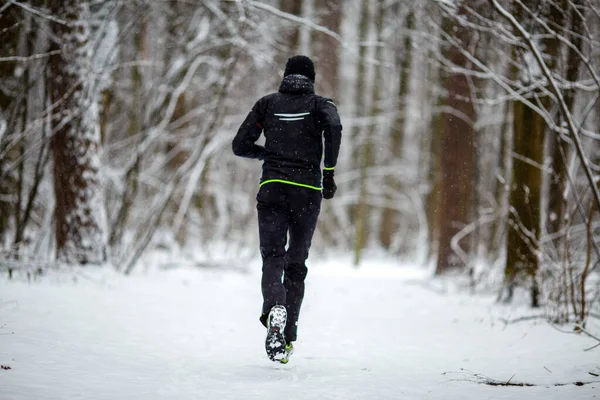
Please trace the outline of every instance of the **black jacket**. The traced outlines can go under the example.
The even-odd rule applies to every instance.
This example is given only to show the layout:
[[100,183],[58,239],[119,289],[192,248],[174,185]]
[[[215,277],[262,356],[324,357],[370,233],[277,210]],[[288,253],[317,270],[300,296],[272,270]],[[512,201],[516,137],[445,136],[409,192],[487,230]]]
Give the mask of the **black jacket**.
[[[269,182],[280,181],[321,190],[321,161],[324,155],[324,168],[334,169],[338,157],[342,133],[342,128],[336,106],[331,100],[315,94],[313,84],[309,79],[301,75],[288,75],[282,82],[278,92],[270,94],[258,100],[240,127],[233,141],[233,152],[239,156],[264,160],[261,185]],[[265,147],[255,144],[263,130],[265,137]]]

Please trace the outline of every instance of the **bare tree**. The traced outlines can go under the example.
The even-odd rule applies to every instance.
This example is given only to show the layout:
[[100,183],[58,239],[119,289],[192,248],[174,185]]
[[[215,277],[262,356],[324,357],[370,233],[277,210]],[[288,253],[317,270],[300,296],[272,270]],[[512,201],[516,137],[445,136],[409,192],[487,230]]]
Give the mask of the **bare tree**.
[[54,163],[54,184],[56,199],[55,223],[57,252],[58,258],[67,262],[83,264],[104,262],[106,258],[105,229],[105,214],[99,175],[101,166],[99,157],[100,137],[97,94],[94,80],[89,77],[92,67],[92,50],[90,40],[89,5],[87,1],[73,0],[65,1],[54,0],[49,3],[49,9],[53,15],[60,17],[60,21],[52,21],[51,25],[55,38],[49,50],[60,52],[51,56],[49,66],[49,86],[50,98],[54,106],[52,117],[52,147]]
[[[504,251],[487,253],[498,256],[506,255],[504,262],[505,282],[504,299],[510,299],[515,287],[522,286],[529,290],[532,307],[547,301],[562,310],[568,303],[573,311],[561,315],[577,315],[578,320],[585,318],[581,312],[591,295],[585,281],[600,255],[599,247],[589,227],[598,219],[589,203],[600,204],[600,196],[594,176],[596,167],[589,157],[598,140],[597,125],[588,119],[595,108],[600,88],[600,80],[593,60],[597,59],[597,42],[593,39],[598,29],[598,8],[591,2],[568,1],[510,2],[490,0],[485,8],[481,3],[436,1],[446,18],[459,25],[459,29],[442,31],[442,45],[449,42],[467,61],[458,70],[468,78],[466,82],[483,82],[470,85],[471,97],[478,113],[477,125],[486,124],[493,112],[502,116],[497,125],[504,139],[499,142],[501,153],[510,155],[511,160],[504,156],[498,157],[501,169],[497,175],[506,177],[497,185],[479,181],[478,190],[488,190],[497,210],[487,211],[477,220],[453,234],[453,250],[464,258],[469,256],[457,243],[474,231],[473,226],[491,219],[497,220],[492,247],[503,240],[502,223],[509,224]],[[493,46],[495,54],[492,58],[485,52],[473,52],[473,47],[460,39],[464,28],[475,37],[482,37],[488,47]],[[546,149],[553,151],[551,168],[546,164],[549,154]],[[507,199],[509,204],[506,215],[501,207]],[[449,177],[441,177],[442,188]],[[486,193],[478,193],[478,198],[485,198]],[[440,150],[443,162],[445,150]]]

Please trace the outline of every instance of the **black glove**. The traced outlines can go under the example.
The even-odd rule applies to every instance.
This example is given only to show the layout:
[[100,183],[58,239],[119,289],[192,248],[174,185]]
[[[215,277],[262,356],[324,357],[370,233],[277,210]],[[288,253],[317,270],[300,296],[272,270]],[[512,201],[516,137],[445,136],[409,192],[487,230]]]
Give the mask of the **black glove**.
[[329,199],[333,198],[336,192],[337,188],[334,179],[334,170],[323,170],[323,178],[322,182],[323,184],[322,195],[324,199]]

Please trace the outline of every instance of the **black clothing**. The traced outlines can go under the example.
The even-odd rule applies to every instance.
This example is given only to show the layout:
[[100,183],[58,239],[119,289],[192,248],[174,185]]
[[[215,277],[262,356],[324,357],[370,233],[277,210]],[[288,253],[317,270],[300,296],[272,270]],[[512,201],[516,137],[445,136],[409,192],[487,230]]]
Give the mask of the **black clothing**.
[[335,183],[334,176],[334,169],[327,169],[323,171],[323,186],[322,193],[324,199],[329,199],[333,198],[337,190],[337,187]]
[[[322,198],[320,192],[302,187],[281,183],[271,183],[260,188],[257,197],[257,204],[259,228],[260,248],[263,264],[263,272],[261,285],[263,297],[262,319],[263,325],[270,310],[274,305],[284,305],[287,310],[287,322],[284,334],[287,342],[295,341],[297,334],[297,324],[301,306],[304,296],[305,280],[307,273],[305,262],[308,256],[312,238],[317,222]],[[285,248],[289,231],[289,247]]]
[[314,65],[311,59],[305,56],[298,55],[288,59],[285,69],[284,73],[284,77],[291,75],[297,74],[305,76],[313,82],[315,81],[315,72]]
[[[263,160],[263,169],[257,202],[260,248],[263,264],[262,285],[263,303],[261,320],[266,326],[267,316],[274,305],[286,306],[287,322],[284,332],[286,342],[295,341],[297,336],[297,324],[304,293],[304,282],[307,274],[306,261],[317,222],[323,196],[321,192],[321,162],[324,157],[325,176],[332,176],[339,152],[342,128],[335,104],[329,99],[316,95],[310,75],[312,62],[308,64],[301,58],[291,58],[278,92],[270,94],[258,100],[240,127],[232,143],[234,153],[239,156]],[[265,147],[255,144],[261,132],[265,135]],[[331,190],[330,182],[325,182],[328,194]],[[312,67],[312,79],[314,79],[314,67]],[[286,251],[288,235],[289,243]]]
[[[321,161],[324,155],[324,168],[334,168],[337,161],[341,139],[342,128],[336,106],[331,100],[315,94],[313,84],[308,78],[302,75],[288,75],[283,80],[277,93],[270,94],[258,100],[242,124],[233,142],[233,150],[236,155],[264,160],[261,184],[275,180],[304,185],[317,190],[321,189]],[[260,135],[263,130],[266,139],[264,147],[255,144]]]

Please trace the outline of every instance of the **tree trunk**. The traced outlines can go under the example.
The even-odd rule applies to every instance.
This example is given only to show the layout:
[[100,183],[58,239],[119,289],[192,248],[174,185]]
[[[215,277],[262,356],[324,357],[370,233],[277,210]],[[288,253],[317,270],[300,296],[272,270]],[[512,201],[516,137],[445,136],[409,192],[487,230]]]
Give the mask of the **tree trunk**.
[[[300,30],[298,26],[294,23],[285,34],[286,38],[286,42],[288,45],[291,53],[295,53],[299,49],[300,43]],[[287,13],[297,16],[301,16],[303,4],[303,0],[279,0],[279,9]],[[283,61],[284,62],[288,59],[284,57]]]
[[[318,49],[316,60],[318,67],[316,82],[317,92],[324,96],[338,99],[338,66],[340,46],[339,42],[331,36],[319,33],[319,39],[316,44]],[[339,32],[341,21],[342,4],[341,0],[317,0],[317,11],[320,16],[319,23],[334,32]]]
[[[360,127],[355,130],[359,145],[356,151],[357,154],[355,158],[359,163],[358,200],[354,216],[355,224],[354,264],[358,265],[360,261],[362,252],[367,242],[369,226],[369,213],[367,179],[367,171],[372,159],[372,140],[365,133],[366,129]],[[359,100],[357,106],[357,116],[368,116],[373,117],[373,114],[363,112],[369,108],[369,102],[364,99],[368,97],[367,92],[371,83],[364,59],[367,52],[367,47],[363,44],[360,46],[359,69],[357,77],[357,95]],[[368,1],[364,0],[361,3],[361,19],[359,28],[361,40],[366,40],[369,35],[369,29],[370,23],[372,17],[371,8]],[[379,3],[375,7],[379,8]],[[379,29],[378,25],[375,29]]]
[[[25,228],[28,222],[31,203],[26,198],[27,181],[26,172],[26,158],[28,141],[23,135],[19,140],[17,145],[19,154],[18,159],[21,160],[18,165],[18,169],[16,190],[17,200],[14,213],[15,219],[15,234],[13,242],[13,249],[17,258],[24,241]],[[14,133],[20,134],[27,128],[29,121],[29,109],[28,105],[30,85],[30,68],[25,68],[20,78],[20,87],[24,91],[19,96],[17,103],[19,123],[13,125]],[[30,56],[34,45],[34,35],[31,34],[31,16],[25,16],[25,28],[19,41],[18,50],[18,55],[24,57]],[[24,207],[26,202],[29,203],[27,214]],[[40,155],[42,155],[44,146],[42,145]],[[32,195],[34,201],[35,195],[35,191]],[[40,182],[36,182],[35,187]]]
[[[425,197],[425,205],[428,224],[428,249],[427,260],[432,260],[437,253],[439,246],[439,202],[441,179],[440,161],[441,155],[441,140],[443,127],[443,123],[441,110],[444,100],[437,83],[441,81],[441,69],[438,64],[431,63],[428,72],[430,82],[437,82],[429,86],[428,93],[429,100],[434,104],[432,117],[429,128],[431,137],[427,146],[423,146],[423,151],[429,153],[428,166],[426,173],[426,178],[429,188]],[[434,58],[433,50],[429,52],[429,57]]]
[[492,232],[491,239],[488,244],[490,258],[493,260],[498,259],[501,255],[502,251],[505,247],[504,240],[506,233],[506,226],[505,211],[507,210],[508,196],[508,189],[510,181],[510,171],[511,161],[510,154],[512,150],[511,144],[512,142],[510,124],[512,116],[512,103],[507,103],[504,107],[504,115],[500,130],[500,144],[497,171],[497,176],[494,196],[498,209],[499,207],[498,217],[492,226]]
[[[462,73],[443,70],[441,78],[445,85],[446,95],[442,120],[441,156],[440,161],[441,181],[439,197],[438,215],[440,232],[436,274],[441,274],[451,269],[463,267],[466,260],[461,260],[453,250],[451,244],[454,236],[468,223],[472,217],[475,164],[474,150],[475,134],[473,124],[476,118],[475,112],[471,98],[470,88],[466,76]],[[453,36],[463,49],[470,51],[469,41],[470,33],[467,28],[446,20],[444,24],[445,31]],[[454,46],[449,46],[443,49],[446,58],[454,65],[459,68],[469,68],[467,58]],[[463,14],[462,9],[458,12]]]
[[[15,133],[16,108],[18,101],[17,96],[22,92],[18,87],[20,80],[15,77],[15,63],[9,62],[0,62],[0,154],[5,155],[0,158],[0,249],[9,244],[7,239],[11,218],[15,217],[17,209],[16,205],[17,201],[15,196],[16,186],[15,174],[7,170],[9,162],[16,158],[5,153],[14,153],[8,151],[8,145]],[[17,56],[19,39],[23,25],[19,23],[16,13],[5,11],[0,14],[0,54],[4,57]]]
[[[560,134],[551,131],[550,135],[552,154],[552,177],[549,184],[548,217],[548,230],[550,234],[558,234],[569,223],[565,219],[566,199],[564,195],[567,184],[567,180],[568,168],[567,164],[570,152],[570,147],[568,143],[561,138]],[[578,79],[580,60],[575,49],[581,50],[582,44],[581,33],[582,35],[582,26],[576,9],[571,9],[571,18],[570,27],[572,31],[570,40],[574,47],[568,49],[566,64],[566,80],[569,82],[574,82]],[[565,101],[568,108],[572,113],[575,97],[575,91],[572,89],[565,92]],[[562,254],[562,241],[558,237],[554,241],[557,254]],[[556,43],[553,53],[555,60],[558,53],[558,43]],[[582,0],[577,0],[574,2],[576,7],[581,6]],[[563,21],[558,21],[558,26],[562,26]],[[567,8],[566,4],[563,3],[565,11]]]
[[[513,287],[520,282],[531,280],[532,295],[538,291],[535,279],[539,265],[539,260],[537,255],[541,226],[541,200],[542,172],[540,167],[543,162],[543,157],[545,122],[535,111],[519,101],[515,101],[513,105],[513,150],[516,155],[513,159],[513,168],[511,182],[509,225],[507,240],[505,275],[509,291],[507,300],[511,299]],[[537,295],[532,297],[532,305],[537,307]]]
[[[542,188],[543,180],[542,167],[544,163],[544,144],[547,125],[543,118],[528,106],[518,101],[513,105],[514,127],[513,150],[515,154],[513,158],[513,169],[511,183],[509,225],[507,241],[507,256],[505,270],[506,286],[508,290],[506,299],[510,301],[515,285],[529,285],[532,308],[539,306],[539,285],[537,281],[537,274],[539,267],[539,243],[542,227],[541,215],[542,205]],[[544,50],[549,58],[548,65],[552,70],[557,68],[560,49],[560,42],[553,37],[543,40]],[[554,7],[543,7],[541,18],[562,27],[564,21],[562,11]],[[543,96],[537,101],[544,109],[549,110],[551,103],[549,97]],[[527,20],[531,18],[522,8],[517,8],[515,17]],[[534,11],[543,4],[536,2],[530,5]],[[524,23],[532,29],[533,23]],[[540,78],[533,75],[533,79]],[[553,207],[562,207],[555,204]]]
[[[414,15],[412,11],[408,11],[404,20],[404,42],[402,48],[396,50],[397,54],[397,63],[399,71],[399,81],[396,114],[393,125],[391,135],[390,151],[392,162],[398,161],[401,157],[404,137],[405,133],[405,123],[404,125],[408,101],[410,70],[412,58],[412,41],[411,36],[414,25]],[[382,247],[386,249],[390,248],[394,234],[398,228],[398,212],[392,208],[384,208],[382,218],[379,235],[379,239]],[[390,191],[395,193],[401,191],[401,184],[400,180],[391,176],[386,178],[386,187],[390,188]]]
[[62,261],[75,264],[99,264],[106,260],[105,228],[106,222],[99,175],[100,165],[99,155],[100,137],[97,97],[91,72],[92,60],[89,20],[89,2],[78,0],[50,0],[49,11],[67,24],[52,20],[51,26],[55,39],[50,50],[63,50],[50,58],[48,83],[51,102],[57,105],[52,116],[52,145],[54,165],[54,187],[56,199],[55,221],[57,258]]

